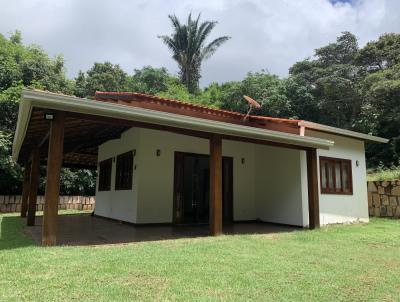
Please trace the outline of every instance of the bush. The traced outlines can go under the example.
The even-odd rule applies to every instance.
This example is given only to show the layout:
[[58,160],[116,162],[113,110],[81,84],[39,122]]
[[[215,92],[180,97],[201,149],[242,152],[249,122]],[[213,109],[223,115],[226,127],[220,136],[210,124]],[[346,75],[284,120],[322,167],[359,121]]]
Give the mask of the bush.
[[368,170],[367,180],[370,181],[385,181],[396,180],[400,179],[400,166],[393,166],[389,168],[385,168],[381,164],[377,169],[369,171]]

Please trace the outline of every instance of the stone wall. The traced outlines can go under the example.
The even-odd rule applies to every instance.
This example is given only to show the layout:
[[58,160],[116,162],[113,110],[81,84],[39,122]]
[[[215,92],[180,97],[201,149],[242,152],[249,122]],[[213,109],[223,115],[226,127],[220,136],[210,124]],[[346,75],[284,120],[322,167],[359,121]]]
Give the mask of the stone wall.
[[[59,209],[65,209],[88,210],[94,210],[95,202],[95,198],[92,196],[60,196],[59,201]],[[20,212],[21,208],[21,195],[0,195],[0,213]],[[44,205],[44,196],[37,196],[37,203],[36,207],[37,211],[43,211]]]
[[389,217],[400,218],[400,180],[396,180],[394,181],[372,181],[368,182],[368,199],[369,215],[377,217]]

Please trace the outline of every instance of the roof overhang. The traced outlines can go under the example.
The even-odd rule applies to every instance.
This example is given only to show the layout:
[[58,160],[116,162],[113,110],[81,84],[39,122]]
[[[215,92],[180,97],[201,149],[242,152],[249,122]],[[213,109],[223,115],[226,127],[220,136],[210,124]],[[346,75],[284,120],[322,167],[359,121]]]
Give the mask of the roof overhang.
[[100,116],[155,124],[193,130],[208,133],[213,133],[241,138],[247,138],[312,148],[328,149],[335,143],[332,141],[318,138],[308,137],[276,131],[211,120],[187,116],[154,110],[103,102],[87,99],[34,90],[24,89],[22,93],[16,130],[14,140],[12,154],[14,160],[18,160],[19,152],[24,140],[30,117],[33,107]]
[[353,131],[348,130],[329,126],[321,124],[305,121],[301,121],[297,123],[299,127],[303,127],[314,130],[338,135],[343,136],[369,141],[381,143],[388,143],[388,139],[370,135]]

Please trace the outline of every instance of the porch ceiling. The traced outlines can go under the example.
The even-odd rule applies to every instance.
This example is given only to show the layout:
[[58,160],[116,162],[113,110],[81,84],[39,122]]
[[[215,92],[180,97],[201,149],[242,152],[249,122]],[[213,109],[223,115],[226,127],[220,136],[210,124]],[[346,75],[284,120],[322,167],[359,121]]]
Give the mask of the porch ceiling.
[[[97,164],[97,154],[98,146],[108,140],[120,137],[121,133],[130,127],[123,125],[109,125],[88,119],[84,119],[78,116],[72,116],[67,114],[65,121],[64,136],[64,156],[63,165],[67,167],[96,168]],[[24,163],[28,161],[32,148],[38,144],[40,147],[40,156],[43,161],[47,159],[48,142],[48,138],[50,126],[50,121],[44,118],[45,113],[50,111],[42,108],[33,108],[28,125],[25,137],[19,155],[19,162]]]

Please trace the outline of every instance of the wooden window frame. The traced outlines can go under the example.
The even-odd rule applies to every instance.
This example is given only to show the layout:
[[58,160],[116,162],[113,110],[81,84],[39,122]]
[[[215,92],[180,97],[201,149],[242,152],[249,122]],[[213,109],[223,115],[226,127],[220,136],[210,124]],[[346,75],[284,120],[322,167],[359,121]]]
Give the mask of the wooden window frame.
[[[98,190],[99,192],[106,191],[110,191],[111,189],[112,168],[112,158],[110,158],[99,162],[99,171],[98,186]],[[104,167],[106,167],[110,170],[106,173],[104,171]]]
[[[124,153],[120,154],[116,157],[116,164],[115,185],[115,189],[116,191],[125,190],[132,190],[133,174],[134,151],[129,151]],[[125,176],[125,177],[120,174],[125,172],[129,175]],[[130,157],[130,161],[127,162],[127,161]],[[122,170],[122,172],[121,169],[126,169],[126,171]]]
[[[352,161],[348,159],[337,158],[319,156],[319,160],[320,188],[321,194],[348,195],[353,195],[353,189],[352,166]],[[328,170],[325,167],[326,179],[326,188],[322,188],[322,168],[323,162],[330,162],[333,166],[332,175],[333,191],[329,186],[330,179],[329,178]],[[348,185],[349,191],[344,193],[343,188],[344,188],[343,177],[343,163],[347,163],[349,168],[348,173]],[[341,164],[340,165],[341,183],[341,189],[336,188],[336,173],[335,168],[337,163]]]

